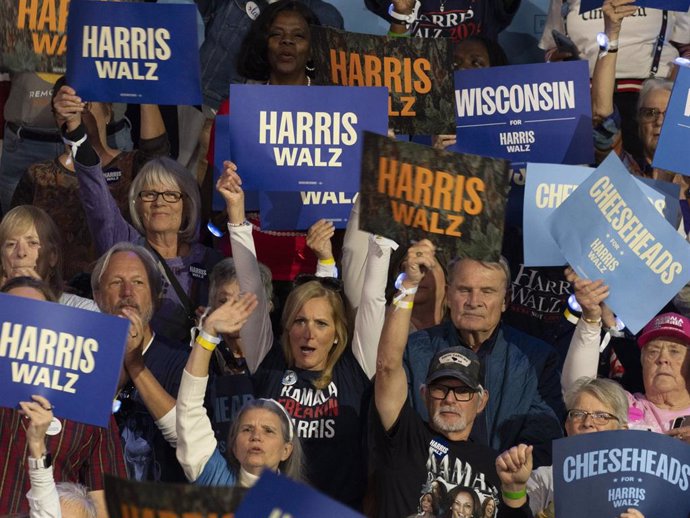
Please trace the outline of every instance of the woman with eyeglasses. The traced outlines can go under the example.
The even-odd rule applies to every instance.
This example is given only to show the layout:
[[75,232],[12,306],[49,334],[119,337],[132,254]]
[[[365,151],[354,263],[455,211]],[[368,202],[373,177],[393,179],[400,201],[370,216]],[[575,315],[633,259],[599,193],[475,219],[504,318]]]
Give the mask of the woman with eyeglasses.
[[[554,518],[554,490],[552,466],[544,466],[532,471],[532,447],[521,444],[502,453],[496,460],[496,469],[501,480],[503,505],[521,511],[525,514],[511,514],[511,516],[536,516],[540,518]],[[625,391],[614,381],[602,378],[581,378],[563,395],[568,410],[565,428],[568,436],[611,430],[627,429],[628,415],[628,403]],[[640,512],[634,509],[628,509],[620,514],[620,518],[644,518]]]
[[[275,342],[270,325],[262,326],[267,330],[264,338],[251,344],[244,339],[245,326],[239,331],[244,343],[260,349],[270,343],[271,349],[253,377],[256,396],[275,398],[283,405],[294,421],[296,435],[301,439],[305,454],[306,478],[316,488],[354,508],[360,509],[367,479],[363,434],[364,393],[371,383],[361,366],[361,356],[356,357],[349,343],[348,324],[339,284],[332,279],[313,278],[293,288],[287,299],[282,316],[282,336]],[[228,226],[233,250],[254,250],[251,225],[245,220],[243,189],[234,164],[226,161],[224,170],[216,186],[226,202],[229,221]],[[241,264],[236,265],[242,291],[249,291],[250,282],[260,282],[255,259],[248,271],[240,271]],[[258,298],[258,308],[253,316],[269,321],[267,302],[260,290],[255,292]]]
[[200,193],[195,177],[176,161],[166,157],[153,159],[144,165],[129,187],[129,209],[132,225],[125,220],[108,188],[108,183],[98,155],[85,137],[81,117],[85,104],[73,89],[64,86],[54,102],[56,110],[67,122],[63,129],[66,139],[73,139],[72,151],[79,183],[79,194],[93,238],[99,253],[103,253],[116,243],[126,241],[146,246],[154,255],[165,274],[166,285],[162,301],[151,322],[154,330],[170,338],[186,342],[189,336],[189,330],[195,323],[196,309],[208,303],[208,277],[214,265],[222,258],[220,253],[199,243]]

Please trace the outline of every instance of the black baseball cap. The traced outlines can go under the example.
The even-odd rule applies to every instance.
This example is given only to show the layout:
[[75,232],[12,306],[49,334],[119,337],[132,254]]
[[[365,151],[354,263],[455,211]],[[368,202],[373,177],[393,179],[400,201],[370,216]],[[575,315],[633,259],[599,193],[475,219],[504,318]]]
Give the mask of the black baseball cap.
[[474,390],[478,390],[482,382],[481,364],[478,357],[471,349],[461,346],[457,346],[441,350],[435,354],[431,362],[427,373],[426,382],[427,385],[441,378],[454,378],[461,381]]

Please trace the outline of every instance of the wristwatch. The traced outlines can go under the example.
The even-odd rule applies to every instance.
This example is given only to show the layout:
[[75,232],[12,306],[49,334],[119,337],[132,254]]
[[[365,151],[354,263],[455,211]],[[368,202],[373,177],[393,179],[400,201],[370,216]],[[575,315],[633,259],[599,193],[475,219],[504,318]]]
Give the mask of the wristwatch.
[[52,457],[50,453],[46,452],[38,459],[33,458],[28,456],[28,464],[30,469],[44,469],[48,468],[52,466]]

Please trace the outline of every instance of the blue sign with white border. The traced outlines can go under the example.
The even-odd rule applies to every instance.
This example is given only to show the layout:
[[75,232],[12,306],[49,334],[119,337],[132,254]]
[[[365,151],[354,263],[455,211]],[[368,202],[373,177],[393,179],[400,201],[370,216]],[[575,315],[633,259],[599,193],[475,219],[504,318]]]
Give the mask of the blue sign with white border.
[[587,164],[593,161],[592,118],[588,67],[584,61],[507,66],[455,71],[455,101],[458,142],[447,150],[508,159],[515,162],[541,162],[571,164]]
[[0,332],[0,406],[17,408],[19,401],[31,401],[31,395],[42,395],[52,403],[56,416],[102,427],[108,426],[126,345],[130,322],[126,319],[49,302],[39,301],[0,293],[0,306],[4,320]]
[[289,86],[250,85],[230,85],[230,152],[242,178],[244,188],[249,191],[299,191],[358,192],[362,149],[362,131],[366,130],[382,134],[387,134],[388,120],[387,108],[388,90],[382,87]]
[[[682,13],[686,13],[690,7],[690,0],[636,0],[634,4],[637,7],[681,12]],[[602,8],[603,0],[581,0],[579,14],[580,14],[597,9]]]
[[290,192],[267,192],[263,191],[259,193],[261,221],[261,230],[300,230],[307,229],[318,220],[323,218],[332,222],[337,229],[345,229],[352,209],[358,193],[312,191]]
[[631,332],[636,333],[690,280],[690,245],[653,207],[615,153],[611,153],[604,161],[550,216],[547,223],[550,232],[567,261],[580,276],[591,279],[602,279],[611,288],[606,303],[624,321]]
[[647,517],[686,518],[690,512],[689,484],[690,480],[690,447],[682,441],[664,434],[637,430],[617,430],[582,434],[553,441],[553,477],[555,501],[555,515],[560,518],[611,517],[618,516],[629,508],[635,508]]
[[67,83],[74,88],[81,98],[89,101],[160,104],[195,105],[202,103],[200,76],[199,51],[197,45],[196,5],[188,4],[166,4],[72,0],[69,8],[67,55]]

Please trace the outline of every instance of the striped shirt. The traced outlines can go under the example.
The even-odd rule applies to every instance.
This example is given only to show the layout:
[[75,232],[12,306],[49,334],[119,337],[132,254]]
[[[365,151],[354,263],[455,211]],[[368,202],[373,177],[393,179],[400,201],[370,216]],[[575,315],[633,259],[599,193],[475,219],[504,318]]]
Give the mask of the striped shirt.
[[[47,449],[52,455],[55,481],[79,482],[92,490],[104,489],[104,474],[111,474],[126,479],[126,472],[118,428],[112,415],[108,429],[87,425],[60,418],[62,425],[61,433],[53,436],[47,436]],[[27,466],[28,450],[26,438],[27,421],[14,409],[0,408],[0,515],[28,512],[29,507],[26,495],[30,488],[30,483]]]

